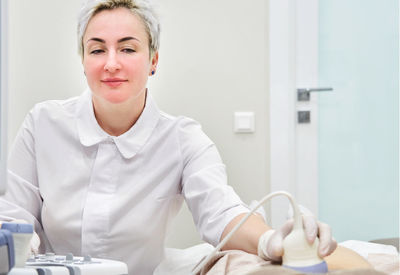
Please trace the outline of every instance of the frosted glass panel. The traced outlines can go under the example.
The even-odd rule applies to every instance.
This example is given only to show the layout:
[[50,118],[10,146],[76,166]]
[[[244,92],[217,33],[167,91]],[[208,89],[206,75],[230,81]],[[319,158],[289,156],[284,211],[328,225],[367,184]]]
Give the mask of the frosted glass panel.
[[321,0],[319,4],[319,85],[334,87],[334,92],[319,95],[319,149],[320,219],[332,225],[335,237],[340,241],[350,239],[367,240],[399,236],[399,102],[399,0]]

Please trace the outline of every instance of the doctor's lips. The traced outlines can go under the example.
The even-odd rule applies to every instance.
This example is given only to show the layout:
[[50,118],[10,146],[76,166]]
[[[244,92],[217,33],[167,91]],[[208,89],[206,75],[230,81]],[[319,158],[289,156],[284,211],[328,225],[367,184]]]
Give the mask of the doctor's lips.
[[118,78],[105,78],[107,79],[102,79],[101,82],[111,87],[116,87],[122,84],[123,83],[128,81],[129,80]]

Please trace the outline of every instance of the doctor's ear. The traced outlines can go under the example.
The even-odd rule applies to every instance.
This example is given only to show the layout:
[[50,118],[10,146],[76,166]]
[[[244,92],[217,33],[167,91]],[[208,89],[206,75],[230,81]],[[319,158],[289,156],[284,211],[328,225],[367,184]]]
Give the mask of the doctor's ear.
[[155,74],[158,63],[158,57],[159,59],[158,52],[158,51],[153,54],[152,53],[151,60],[151,71],[149,72],[149,76],[151,76]]
[[158,51],[154,53],[153,53],[150,60],[151,62],[151,64],[154,70],[155,70],[156,66],[157,68],[159,56]]

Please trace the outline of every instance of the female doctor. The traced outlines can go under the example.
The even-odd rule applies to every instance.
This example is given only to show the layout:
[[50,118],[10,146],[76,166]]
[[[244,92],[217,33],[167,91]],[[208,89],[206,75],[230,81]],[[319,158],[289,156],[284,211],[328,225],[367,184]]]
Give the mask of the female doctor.
[[[215,246],[249,210],[227,183],[225,169],[214,144],[202,131],[198,123],[186,117],[173,117],[159,110],[146,86],[148,77],[157,73],[160,26],[149,1],[121,0],[90,0],[85,2],[79,15],[78,30],[79,51],[89,87],[81,96],[61,101],[52,100],[37,104],[28,114],[19,132],[11,150],[8,169],[9,191],[0,201],[0,220],[21,219],[33,224],[40,242],[32,240],[32,249],[39,252],[52,251],[60,255],[71,252],[77,255],[86,255],[123,261],[128,264],[130,274],[151,274],[163,257],[163,245],[168,224],[178,211],[184,199],[188,205],[197,228],[203,240]],[[223,249],[239,249],[256,254],[266,259],[279,260],[283,253],[282,240],[291,230],[290,221],[279,230],[272,230],[259,215],[253,215]],[[319,254],[323,257],[332,253],[336,246],[328,226],[308,217],[304,222],[310,244],[318,234],[320,239]]]

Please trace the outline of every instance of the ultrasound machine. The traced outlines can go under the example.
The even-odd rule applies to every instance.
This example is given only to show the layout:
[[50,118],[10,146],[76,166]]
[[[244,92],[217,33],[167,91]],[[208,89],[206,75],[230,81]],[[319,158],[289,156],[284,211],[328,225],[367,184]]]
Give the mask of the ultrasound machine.
[[[22,256],[22,264],[17,264],[21,261],[20,250],[21,236],[25,236],[33,233],[33,225],[12,223],[8,224],[3,223],[0,229],[0,275],[6,274],[13,275],[96,275],[121,275],[128,274],[127,265],[122,262],[111,260],[92,258],[88,255],[80,257],[75,256],[70,253],[66,255],[56,255],[50,251],[43,255],[34,255],[27,259]],[[0,196],[6,192],[6,181],[7,140],[7,93],[8,89],[7,84],[7,62],[7,47],[8,15],[8,4],[9,0],[0,0],[0,81],[1,85],[0,90]],[[29,250],[30,238],[27,238],[27,246]]]

